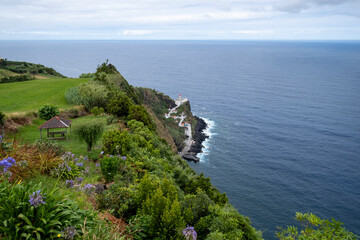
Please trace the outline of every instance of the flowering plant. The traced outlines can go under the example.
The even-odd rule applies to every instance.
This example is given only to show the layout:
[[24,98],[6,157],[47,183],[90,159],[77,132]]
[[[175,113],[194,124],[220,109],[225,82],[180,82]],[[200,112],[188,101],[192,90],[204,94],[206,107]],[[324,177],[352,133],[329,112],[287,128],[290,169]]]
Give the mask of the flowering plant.
[[185,229],[183,229],[182,233],[186,240],[196,240],[197,238],[197,233],[194,229],[194,227],[187,226]]

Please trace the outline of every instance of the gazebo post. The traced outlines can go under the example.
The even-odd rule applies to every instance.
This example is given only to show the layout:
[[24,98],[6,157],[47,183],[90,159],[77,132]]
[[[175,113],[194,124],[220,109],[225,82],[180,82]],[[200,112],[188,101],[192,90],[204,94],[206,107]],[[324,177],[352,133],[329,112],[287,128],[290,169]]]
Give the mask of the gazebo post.
[[49,138],[49,128],[47,128],[47,138]]
[[67,127],[66,130],[66,138],[68,141],[68,136]]
[[40,129],[40,135],[42,141],[42,129]]

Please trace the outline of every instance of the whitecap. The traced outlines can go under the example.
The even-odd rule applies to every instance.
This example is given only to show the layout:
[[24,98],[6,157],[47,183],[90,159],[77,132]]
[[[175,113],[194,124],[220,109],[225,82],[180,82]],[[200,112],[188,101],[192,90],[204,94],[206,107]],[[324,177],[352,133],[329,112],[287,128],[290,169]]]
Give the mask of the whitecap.
[[212,137],[217,134],[213,131],[216,125],[214,121],[211,120],[206,118],[202,118],[205,122],[207,125],[207,126],[203,131],[203,133],[207,136],[208,136],[202,144],[203,145],[202,152],[197,154],[197,156],[200,160],[200,162],[202,162],[206,161],[207,157],[206,156],[210,154],[211,144],[210,145]]

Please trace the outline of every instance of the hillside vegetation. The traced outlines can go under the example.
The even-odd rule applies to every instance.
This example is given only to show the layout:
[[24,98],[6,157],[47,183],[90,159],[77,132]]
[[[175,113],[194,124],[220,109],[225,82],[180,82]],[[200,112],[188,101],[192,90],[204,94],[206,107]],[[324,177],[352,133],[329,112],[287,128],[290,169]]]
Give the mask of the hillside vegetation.
[[38,78],[64,78],[64,76],[53,69],[39,64],[29,63],[25,62],[9,61],[6,59],[0,59],[0,83],[18,82],[32,80]]
[[[112,64],[106,62],[98,66],[96,73],[88,80],[72,86],[62,93],[69,105],[82,105],[88,112],[86,117],[77,114],[73,115],[75,137],[78,132],[75,122],[81,125],[83,135],[92,130],[85,121],[94,121],[99,128],[105,129],[100,142],[94,139],[97,149],[91,149],[88,142],[79,144],[65,140],[57,142],[32,140],[27,145],[12,139],[0,140],[0,231],[0,239],[140,239],[208,240],[235,239],[256,240],[263,239],[261,232],[253,227],[249,218],[242,215],[230,204],[225,193],[219,192],[203,174],[197,174],[174,150],[170,140],[161,136],[171,137],[171,123],[164,121],[163,113],[175,103],[169,97],[152,90],[132,87]],[[307,223],[308,230],[304,232],[293,232],[294,227],[283,230],[277,234],[280,239],[322,239],[321,234],[329,228],[332,232],[327,235],[334,239],[357,239],[354,235],[348,232],[336,222],[332,224],[310,215],[297,215],[299,221]],[[20,133],[35,136],[38,124],[44,120],[34,117],[33,124],[19,129]],[[192,117],[189,104],[180,110]],[[78,154],[68,151],[72,148],[84,149]],[[61,114],[71,114],[72,110],[68,109]],[[90,134],[84,138],[91,141]],[[304,233],[311,238],[303,238]]]

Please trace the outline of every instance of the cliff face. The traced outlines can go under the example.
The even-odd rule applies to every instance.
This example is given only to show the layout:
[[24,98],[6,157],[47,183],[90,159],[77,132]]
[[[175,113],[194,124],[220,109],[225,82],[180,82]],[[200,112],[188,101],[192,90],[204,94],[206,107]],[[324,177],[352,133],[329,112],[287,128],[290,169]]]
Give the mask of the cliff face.
[[[169,109],[176,107],[175,101],[168,96],[164,94],[148,88],[135,88],[141,102],[151,114],[157,126],[157,130],[160,136],[165,139],[170,146],[178,152],[182,152],[185,146],[185,140],[188,138],[185,134],[185,129],[178,126],[180,120],[172,118],[166,118],[165,116],[169,111]],[[202,146],[202,142],[207,138],[203,132],[206,127],[206,123],[200,118],[193,115],[191,111],[191,105],[189,101],[186,101],[177,108],[173,115],[174,116],[178,116],[182,114],[186,116],[184,122],[191,124],[192,128],[192,133],[193,143],[186,155],[190,155],[195,157],[197,153],[201,152]]]

